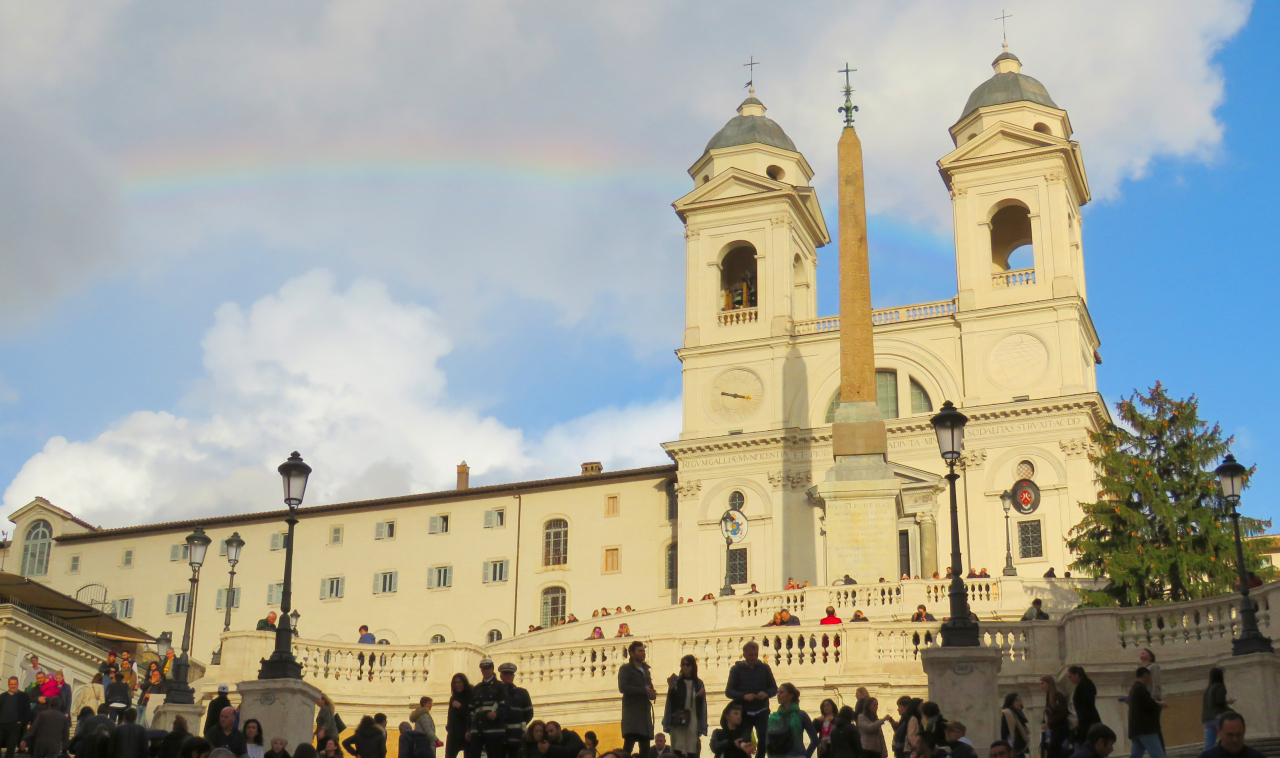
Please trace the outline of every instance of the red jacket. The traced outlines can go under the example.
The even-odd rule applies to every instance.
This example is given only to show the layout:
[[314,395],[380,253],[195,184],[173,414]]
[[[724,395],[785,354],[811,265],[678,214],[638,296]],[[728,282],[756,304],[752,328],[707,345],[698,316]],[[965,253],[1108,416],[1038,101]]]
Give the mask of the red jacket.
[[825,625],[832,624],[838,624],[843,623],[841,619],[833,615],[824,617],[819,623]]

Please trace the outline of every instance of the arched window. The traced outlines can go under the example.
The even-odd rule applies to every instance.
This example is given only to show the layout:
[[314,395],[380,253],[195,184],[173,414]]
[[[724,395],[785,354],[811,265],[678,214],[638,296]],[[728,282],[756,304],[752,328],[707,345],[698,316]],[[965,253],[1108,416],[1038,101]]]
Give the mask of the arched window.
[[[893,419],[898,418],[898,399],[896,370],[876,370],[877,403],[883,419]],[[825,416],[825,423],[831,424],[835,422],[835,415],[841,401],[840,393],[838,389],[829,402]]]
[[31,524],[26,533],[23,547],[22,560],[22,576],[41,576],[47,574],[51,543],[52,532],[49,522],[42,520],[37,520]]
[[1048,134],[1052,135],[1052,130],[1048,125],[1041,122],[1037,122],[1033,127],[1033,130],[1040,133]]
[[912,413],[925,413],[934,411],[931,400],[926,390],[913,378],[910,381],[911,407]]
[[668,590],[675,590],[678,586],[678,547],[676,542],[672,542],[666,547],[665,572],[665,588]]
[[1017,465],[1015,475],[1017,480],[1032,479],[1035,474],[1035,466],[1030,460],[1023,460]]
[[501,640],[503,636],[500,630],[496,629],[492,629],[487,632],[486,639],[487,643],[495,643]]
[[730,251],[721,262],[721,288],[724,299],[723,310],[727,311],[748,308],[755,308],[757,304],[757,265],[755,248],[749,245],[744,245]]
[[792,275],[793,289],[791,307],[792,305],[792,318],[796,320],[806,320],[813,317],[810,307],[810,285],[808,271],[802,256],[796,255],[793,260]]
[[990,225],[991,245],[993,273],[1004,272],[1020,268],[1029,268],[1034,265],[1031,248],[1032,242],[1032,229],[1028,208],[1020,203],[1003,207],[993,215]]
[[548,587],[541,592],[541,611],[540,626],[549,627],[563,621],[566,614],[567,594],[564,587]]
[[741,510],[745,503],[745,497],[741,491],[736,491],[736,490],[730,493],[728,500],[729,507],[733,509]]
[[569,531],[568,522],[564,519],[551,519],[544,525],[543,556],[543,566],[563,566],[568,564],[568,537]]
[[430,644],[441,644],[447,642],[444,636],[440,634],[434,634],[430,639]]

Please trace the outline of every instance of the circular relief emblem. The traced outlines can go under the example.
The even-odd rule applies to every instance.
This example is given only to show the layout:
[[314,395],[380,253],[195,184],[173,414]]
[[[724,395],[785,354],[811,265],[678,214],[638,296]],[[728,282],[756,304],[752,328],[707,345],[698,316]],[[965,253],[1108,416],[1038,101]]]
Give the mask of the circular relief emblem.
[[989,355],[987,363],[988,374],[995,382],[1009,389],[1017,389],[1029,386],[1041,377],[1048,366],[1049,359],[1048,352],[1043,342],[1034,336],[1026,333],[1019,333],[1006,336],[997,343]]
[[1034,513],[1040,503],[1040,492],[1038,487],[1031,479],[1022,479],[1015,483],[1011,491],[1015,509],[1026,516]]

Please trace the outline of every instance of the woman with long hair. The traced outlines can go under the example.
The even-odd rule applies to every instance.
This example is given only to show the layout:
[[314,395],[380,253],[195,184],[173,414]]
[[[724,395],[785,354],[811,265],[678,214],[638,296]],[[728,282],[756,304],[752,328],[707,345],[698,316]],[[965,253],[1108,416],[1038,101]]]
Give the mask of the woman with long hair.
[[1012,692],[1005,697],[1001,713],[1001,729],[1000,734],[1001,740],[1011,744],[1014,758],[1025,758],[1028,751],[1030,738],[1028,720],[1023,711],[1023,703],[1018,693]]
[[546,732],[546,723],[541,720],[533,720],[528,725],[521,738],[519,750],[520,758],[542,758],[550,750],[550,744]]
[[340,740],[341,729],[338,725],[338,718],[335,703],[326,695],[322,692],[317,701],[318,708],[314,736],[318,748],[323,751],[326,739],[332,739],[336,742]]
[[1055,679],[1050,675],[1045,675],[1040,678],[1041,690],[1046,694],[1046,699],[1042,725],[1042,735],[1041,750],[1043,758],[1061,758],[1062,746],[1069,734],[1068,704],[1065,695],[1058,690]]
[[[331,737],[326,737],[318,754],[319,758],[345,758],[342,749],[337,740]],[[295,751],[295,756],[297,755],[297,751]]]
[[259,720],[255,718],[250,718],[243,723],[242,728],[247,748],[246,754],[251,758],[264,758],[264,740],[262,730],[262,726]]
[[[858,728],[858,714],[851,706],[844,706],[838,711],[829,740],[825,758],[862,758],[863,753],[861,733]],[[860,698],[859,703],[864,705],[867,698]]]
[[603,639],[604,637],[601,626],[594,626],[587,640]]
[[810,752],[804,741],[804,736],[808,736],[811,746],[816,743],[816,731],[808,714],[799,707],[800,693],[792,683],[787,682],[778,686],[777,702],[779,707],[768,719],[767,742],[767,753],[774,758],[785,756],[807,756]]
[[912,698],[903,694],[897,701],[897,707],[900,718],[895,728],[892,748],[895,758],[904,758],[915,751],[919,743],[919,734],[921,730],[921,720],[920,707],[923,701],[918,698]]
[[1095,684],[1088,676],[1082,666],[1074,665],[1067,670],[1067,676],[1073,685],[1071,701],[1075,711],[1077,722],[1075,733],[1075,744],[1082,744],[1086,742],[1089,728],[1094,724],[1101,723],[1101,717],[1096,707],[1097,689]]
[[1235,698],[1228,698],[1224,680],[1224,672],[1222,668],[1214,667],[1209,670],[1209,683],[1203,694],[1202,716],[1205,738],[1205,750],[1211,750],[1216,746],[1218,739],[1217,718],[1224,712],[1230,710],[1230,705],[1235,702]]
[[453,758],[466,749],[472,698],[472,688],[465,674],[457,673],[451,678],[450,695],[446,724],[445,758]]
[[879,717],[878,712],[878,698],[868,697],[863,704],[862,712],[858,717],[857,726],[861,736],[861,746],[863,755],[869,758],[876,756],[880,758],[887,758],[888,750],[883,737],[883,725],[889,721],[888,717]]
[[686,655],[680,660],[680,673],[667,678],[668,690],[666,695],[662,725],[670,738],[670,747],[682,758],[697,756],[700,751],[700,737],[708,734],[708,724],[705,683],[699,678],[696,658],[692,655]]
[[[819,719],[814,722],[817,737],[816,750],[820,755],[826,755],[832,734],[838,714],[838,709],[834,701],[830,699],[824,699],[820,704],[820,710]],[[814,752],[811,748],[810,755]]]

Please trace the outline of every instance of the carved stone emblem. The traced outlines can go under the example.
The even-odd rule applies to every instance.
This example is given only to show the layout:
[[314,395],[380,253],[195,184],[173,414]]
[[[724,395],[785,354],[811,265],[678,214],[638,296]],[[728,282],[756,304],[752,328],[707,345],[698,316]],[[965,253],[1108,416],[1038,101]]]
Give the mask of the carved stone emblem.
[[699,495],[702,486],[700,480],[693,480],[689,481],[682,481],[677,484],[677,489],[680,498],[684,499],[693,498]]

